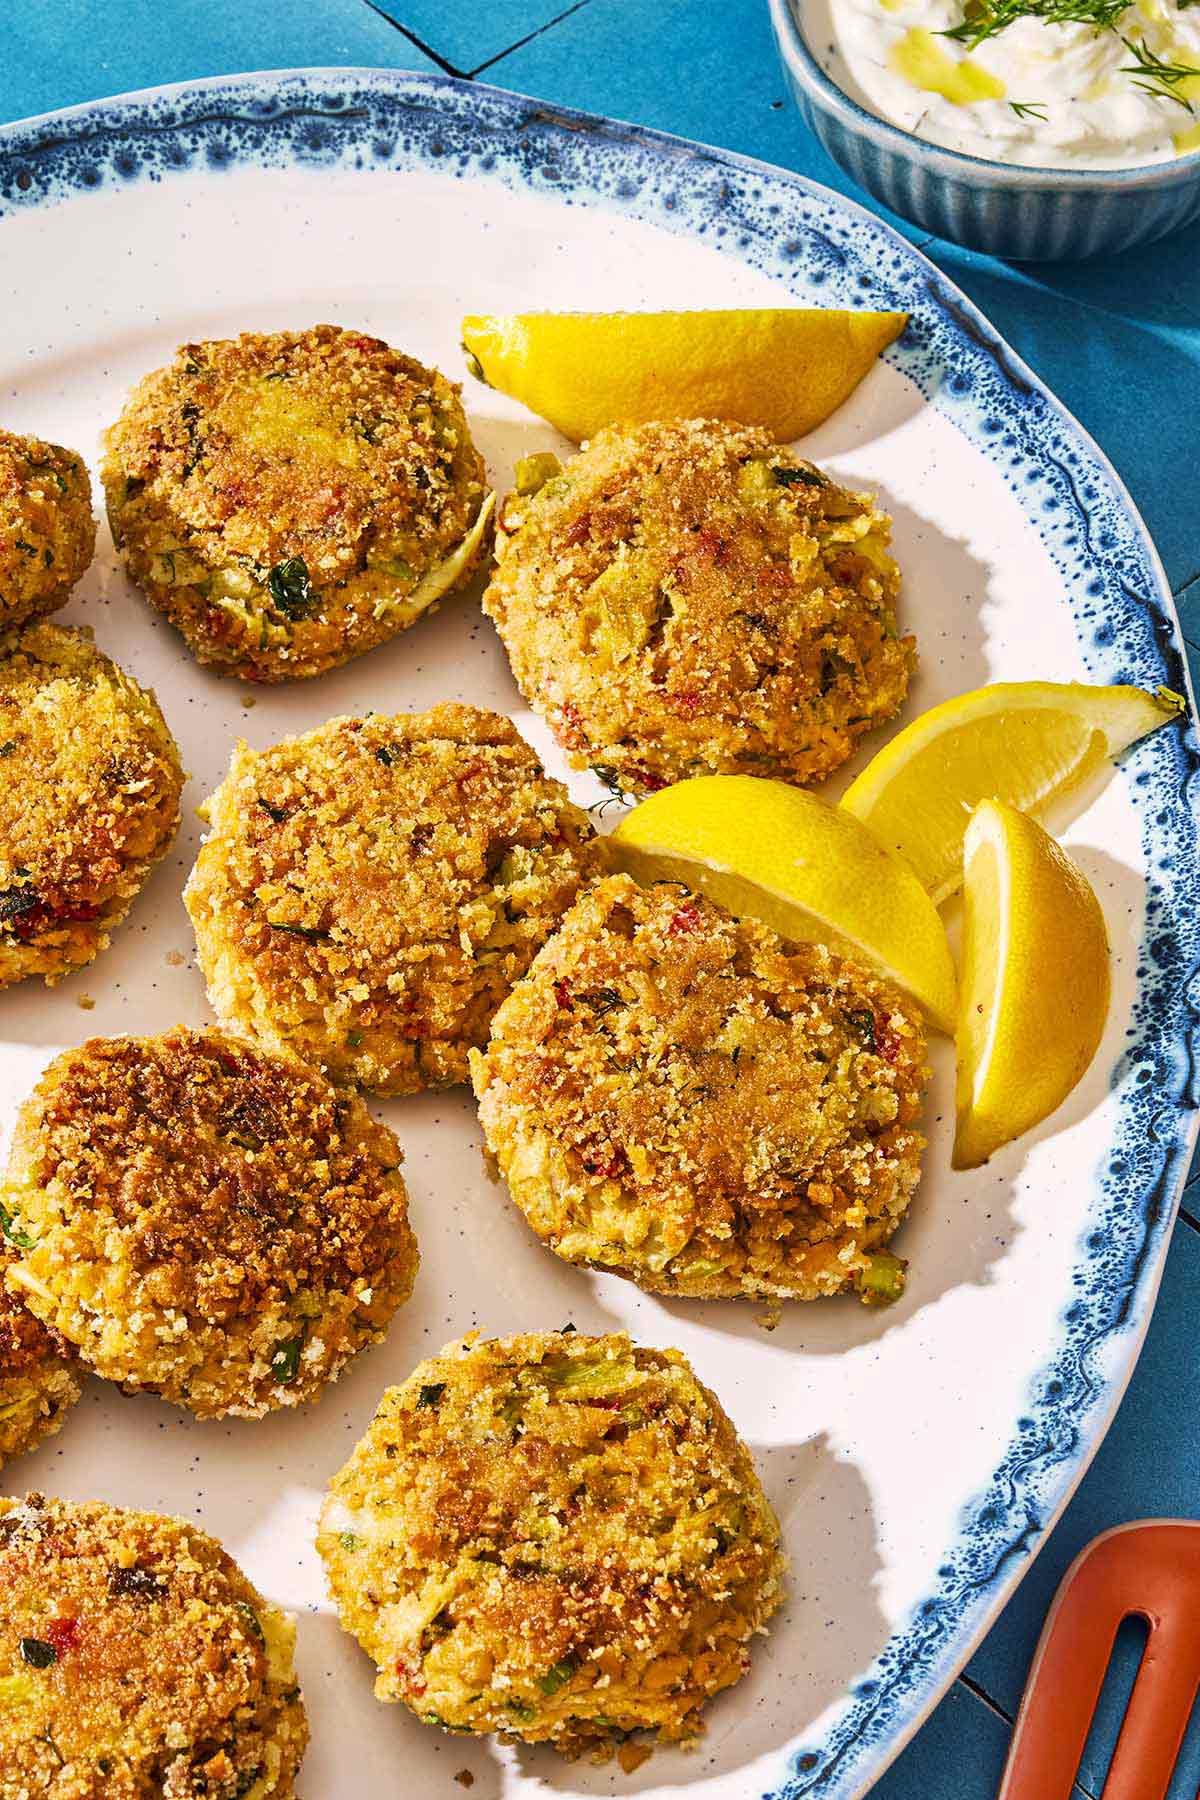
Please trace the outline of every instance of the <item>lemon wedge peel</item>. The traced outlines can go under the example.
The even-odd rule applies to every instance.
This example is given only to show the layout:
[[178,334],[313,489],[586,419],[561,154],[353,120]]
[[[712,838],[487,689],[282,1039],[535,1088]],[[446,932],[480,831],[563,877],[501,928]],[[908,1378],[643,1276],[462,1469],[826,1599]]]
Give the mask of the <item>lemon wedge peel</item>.
[[923,713],[883,747],[847,790],[840,804],[908,860],[938,905],[962,884],[962,837],[973,808],[983,799],[996,798],[1026,813],[1038,813],[1085,782],[1101,766],[1162,725],[1186,715],[1187,701],[1165,687],[1153,694],[1133,686],[1097,686],[1075,683],[999,683],[958,696]]
[[640,882],[676,880],[707,895],[737,914],[756,918],[790,941],[814,941],[886,977],[913,999],[936,1029],[952,1034],[956,1016],[955,975],[948,942],[937,910],[907,865],[887,851],[858,820],[801,789],[763,777],[716,775],[691,778],[648,797],[623,818],[606,842],[608,861]]
[[1061,1106],[1089,1068],[1103,1035],[1111,993],[1109,945],[1101,906],[1086,877],[1038,823],[1004,803],[988,800],[977,806],[966,831],[963,942],[961,964],[954,1168],[980,1167],[1001,1147],[1033,1128]]
[[907,324],[907,313],[793,308],[627,313],[531,313],[505,316],[469,314],[461,323],[462,344],[471,374],[540,414],[574,442],[582,442],[604,426],[678,418],[717,418],[766,427],[779,442],[789,442],[812,430],[840,406]]

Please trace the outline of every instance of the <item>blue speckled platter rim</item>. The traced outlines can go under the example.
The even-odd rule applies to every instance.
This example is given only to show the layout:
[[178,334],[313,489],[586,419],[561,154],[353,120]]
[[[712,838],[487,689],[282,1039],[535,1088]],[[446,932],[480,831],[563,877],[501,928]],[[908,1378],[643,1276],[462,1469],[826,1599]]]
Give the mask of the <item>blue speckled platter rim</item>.
[[[79,107],[0,129],[0,220],[77,194],[239,166],[438,170],[459,179],[481,178],[630,216],[703,241],[768,273],[802,297],[909,311],[912,326],[887,355],[1005,476],[1058,566],[1091,677],[1191,692],[1169,589],[1145,529],[1106,458],[961,293],[913,247],[862,209],[794,174],[668,136],[438,76],[337,69],[220,78]],[[1113,1082],[1119,1093],[1118,1126],[1096,1174],[1095,1198],[1060,1327],[992,1482],[967,1506],[934,1588],[894,1636],[820,1737],[783,1747],[778,1783],[763,1800],[848,1800],[871,1784],[935,1702],[996,1611],[1096,1450],[1127,1381],[1150,1313],[1195,1129],[1200,900],[1195,799],[1200,749],[1191,725],[1164,730],[1131,753],[1126,772],[1141,819],[1147,866],[1147,908],[1134,1026]]]

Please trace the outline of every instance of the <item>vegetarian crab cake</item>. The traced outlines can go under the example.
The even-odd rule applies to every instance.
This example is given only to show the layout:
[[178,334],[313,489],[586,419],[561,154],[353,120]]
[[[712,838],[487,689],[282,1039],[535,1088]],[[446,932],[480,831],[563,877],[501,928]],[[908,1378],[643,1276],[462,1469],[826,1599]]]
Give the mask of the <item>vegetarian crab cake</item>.
[[179,799],[184,778],[177,747],[154,697],[93,646],[87,633],[38,622],[25,628],[0,664],[0,987],[39,974],[50,984],[91,961],[101,951],[172,840],[179,823]]
[[448,703],[423,714],[339,719],[259,754],[239,744],[228,776],[204,809],[211,828],[185,892],[212,1004],[222,1021],[273,1047],[288,1047],[339,1079],[353,1079],[382,1094],[397,1094],[467,1080],[467,1048],[484,1042],[490,1017],[601,860],[591,827],[505,717]]
[[815,944],[794,945],[673,883],[642,888],[616,875],[585,893],[494,1019],[488,1051],[471,1059],[484,1136],[515,1200],[539,1236],[564,1259],[628,1276],[651,1291],[699,1297],[811,1298],[855,1288],[868,1300],[894,1299],[903,1288],[904,1264],[883,1249],[902,1219],[919,1178],[921,1100],[928,1079],[923,1028],[892,985]]
[[636,1348],[623,1333],[593,1338],[564,1332],[451,1344],[385,1395],[367,1433],[330,1487],[317,1538],[341,1621],[378,1665],[377,1698],[403,1701],[428,1723],[606,1755],[631,1732],[650,1729],[669,1742],[698,1736],[704,1702],[747,1672],[750,1640],[779,1605],[783,1568],[777,1524],[746,1449],[714,1395],[699,1383],[679,1351]]
[[1,1201],[23,1247],[8,1268],[8,1282],[43,1322],[61,1332],[95,1373],[131,1388],[157,1392],[202,1417],[259,1415],[312,1400],[356,1352],[377,1340],[413,1285],[417,1259],[397,1141],[354,1096],[336,1092],[321,1076],[288,1059],[273,1057],[220,1032],[176,1029],[158,1038],[96,1038],[54,1060],[20,1113]]
[[[80,1385],[60,1339],[46,1329],[3,1284],[3,1272],[8,1258],[0,1258],[0,1468],[8,1461],[33,1449],[60,1429],[66,1412],[80,1396]],[[0,1228],[4,1227],[5,1215],[0,1214]]]
[[307,1744],[308,1726],[293,1664],[295,1622],[261,1596],[216,1539],[183,1520],[98,1503],[72,1503],[32,1493],[23,1500],[0,1498],[0,1797],[16,1800],[293,1800],[295,1776]]
[[144,378],[108,435],[103,477],[114,541],[132,578],[182,634],[199,661],[248,680],[281,681],[318,675],[392,637],[466,580],[487,548],[491,508],[483,461],[471,440],[457,389],[441,375],[369,336],[323,324],[301,333],[255,334],[182,346],[171,365]]
[[639,794],[706,771],[774,775],[803,785],[821,779],[848,758],[861,734],[896,714],[916,658],[912,638],[898,638],[894,610],[899,576],[887,548],[890,522],[866,497],[846,490],[756,427],[697,421],[605,429],[561,471],[554,456],[527,457],[501,510],[496,567],[485,597],[525,697],[544,715],[576,767],[591,765],[613,786]]
[[91,561],[95,540],[90,480],[82,458],[72,451],[50,443],[0,430],[0,634],[62,606]]

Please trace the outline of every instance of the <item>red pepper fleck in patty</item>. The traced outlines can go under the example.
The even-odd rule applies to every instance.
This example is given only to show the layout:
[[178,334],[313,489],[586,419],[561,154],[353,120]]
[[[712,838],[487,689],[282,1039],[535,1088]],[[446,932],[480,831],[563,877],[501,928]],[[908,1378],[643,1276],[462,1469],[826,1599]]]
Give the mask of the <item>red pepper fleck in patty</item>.
[[49,1620],[40,1633],[60,1657],[77,1647],[82,1634],[81,1622],[75,1618],[66,1617]]
[[682,906],[674,915],[668,927],[668,936],[674,936],[691,934],[700,928],[702,922],[699,910],[695,905],[689,902]]

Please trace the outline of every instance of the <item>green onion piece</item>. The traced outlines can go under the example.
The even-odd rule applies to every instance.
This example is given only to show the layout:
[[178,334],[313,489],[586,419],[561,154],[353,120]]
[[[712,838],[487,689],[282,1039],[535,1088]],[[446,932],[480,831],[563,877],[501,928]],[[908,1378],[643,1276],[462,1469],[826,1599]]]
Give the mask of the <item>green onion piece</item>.
[[254,1609],[248,1602],[241,1600],[235,1600],[233,1605],[242,1617],[250,1636],[261,1645],[265,1646],[266,1640],[262,1625]]
[[568,1655],[550,1668],[545,1674],[538,1678],[538,1685],[542,1693],[548,1697],[555,1695],[560,1689],[568,1683],[580,1665],[579,1657]]
[[541,1372],[549,1384],[555,1388],[583,1395],[591,1393],[606,1394],[625,1386],[635,1378],[636,1370],[632,1360],[602,1358],[598,1361],[587,1357],[564,1356],[546,1358],[541,1365]]
[[23,1660],[30,1666],[40,1670],[47,1668],[57,1661],[58,1653],[52,1645],[36,1638],[28,1637],[20,1639],[20,1649]]
[[872,1304],[887,1305],[899,1300],[905,1291],[907,1263],[887,1250],[871,1254],[868,1266],[859,1276],[859,1288],[864,1300]]
[[523,456],[518,460],[515,470],[515,486],[518,495],[529,496],[537,493],[549,481],[562,472],[562,466],[558,457],[551,451]]
[[36,1239],[18,1226],[17,1220],[18,1215],[10,1212],[0,1203],[0,1232],[7,1241],[19,1249],[28,1250],[34,1247]]
[[417,1403],[418,1409],[425,1408],[436,1409],[444,1392],[446,1383],[423,1384],[420,1388]]

